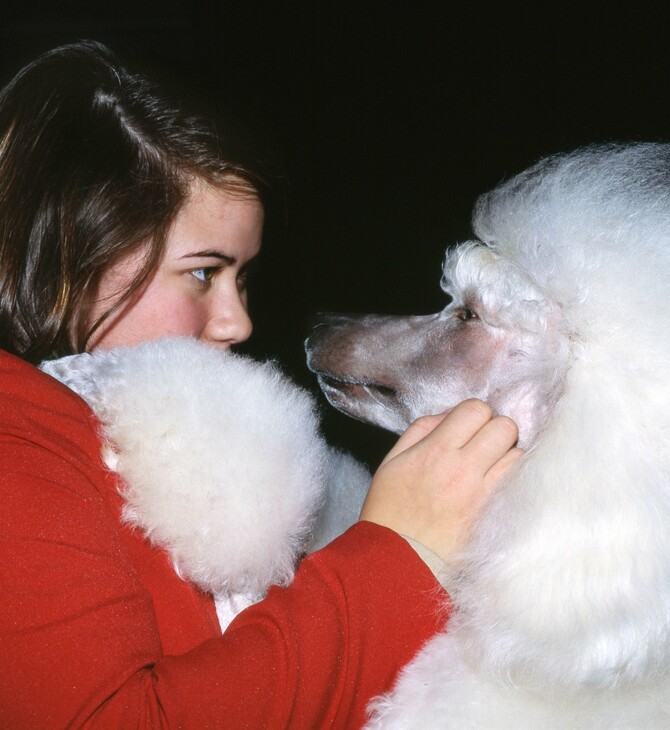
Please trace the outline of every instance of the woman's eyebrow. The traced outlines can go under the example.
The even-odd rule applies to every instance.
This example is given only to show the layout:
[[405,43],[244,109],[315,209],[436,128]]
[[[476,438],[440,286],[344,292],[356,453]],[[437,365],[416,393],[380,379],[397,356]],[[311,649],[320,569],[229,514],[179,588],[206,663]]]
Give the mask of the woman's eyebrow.
[[237,262],[237,258],[215,250],[203,250],[205,251],[191,252],[180,257],[181,259],[196,258],[215,258],[220,260],[229,265],[233,265]]

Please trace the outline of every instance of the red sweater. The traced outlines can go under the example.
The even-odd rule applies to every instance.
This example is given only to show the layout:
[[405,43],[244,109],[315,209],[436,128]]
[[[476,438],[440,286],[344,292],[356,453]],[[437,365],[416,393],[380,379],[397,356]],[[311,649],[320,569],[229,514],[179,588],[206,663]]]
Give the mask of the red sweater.
[[94,419],[85,403],[67,389],[16,358],[0,352],[0,728],[88,727],[257,728],[355,728],[363,724],[369,699],[390,688],[398,671],[444,623],[444,592],[406,541],[387,529],[368,523],[358,524],[326,548],[304,560],[289,589],[272,588],[267,599],[240,614],[222,637],[211,598],[177,577],[165,555],[121,523],[116,478],[103,467]]

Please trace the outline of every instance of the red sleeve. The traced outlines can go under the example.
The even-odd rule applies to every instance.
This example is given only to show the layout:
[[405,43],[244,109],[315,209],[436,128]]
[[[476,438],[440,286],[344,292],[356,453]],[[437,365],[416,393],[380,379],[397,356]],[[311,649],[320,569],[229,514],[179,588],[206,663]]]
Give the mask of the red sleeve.
[[[369,523],[359,523],[331,545],[303,562],[290,589],[273,588],[265,601],[241,613],[220,640],[211,640],[186,656],[167,658],[155,667],[157,694],[164,708],[185,727],[204,727],[214,711],[232,727],[305,728],[354,728],[362,726],[366,706],[371,697],[390,689],[397,672],[443,624],[437,602],[444,597],[431,574],[407,543],[389,530]],[[197,707],[188,699],[200,693],[214,702]]]
[[239,616],[224,635],[178,657],[163,656],[151,599],[137,574],[120,537],[119,525],[102,492],[109,487],[98,457],[99,445],[83,403],[31,369],[3,355],[0,359],[0,629],[3,669],[0,673],[0,727],[24,728],[77,727],[133,728],[138,727],[354,728],[362,724],[368,699],[389,688],[397,671],[444,622],[439,608],[445,598],[432,575],[403,539],[382,527],[361,523],[328,547],[304,561],[290,589],[273,589],[267,599]]

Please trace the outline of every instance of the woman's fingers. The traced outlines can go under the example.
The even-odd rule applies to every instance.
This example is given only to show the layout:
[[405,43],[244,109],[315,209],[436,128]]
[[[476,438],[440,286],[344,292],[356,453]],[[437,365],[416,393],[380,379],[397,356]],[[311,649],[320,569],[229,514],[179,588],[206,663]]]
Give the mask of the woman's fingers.
[[447,416],[449,412],[441,414],[424,416],[414,421],[400,437],[394,446],[388,453],[382,462],[382,465],[391,460],[399,454],[411,448],[417,443],[421,441],[437,427]]
[[421,448],[429,448],[433,442],[438,449],[461,450],[466,458],[471,454],[475,455],[483,473],[487,472],[499,458],[515,444],[518,438],[518,430],[516,425],[511,419],[501,416],[495,416],[490,406],[482,401],[473,398],[460,403],[452,409],[442,414],[421,417],[414,422],[410,426],[387,455],[382,463],[386,463],[402,452],[408,451],[421,442]]
[[483,473],[488,472],[516,443],[518,439],[518,427],[512,419],[502,416],[494,416],[477,431],[473,433],[468,441],[461,447],[465,458],[472,458],[479,463]]
[[469,399],[460,403],[451,410],[441,424],[439,439],[447,441],[455,449],[463,448],[493,418],[493,411],[487,403],[476,399]]
[[361,518],[385,525],[398,532],[413,538],[444,558],[463,548],[469,537],[472,524],[478,517],[497,481],[516,462],[524,451],[513,447],[518,437],[517,427],[509,418],[496,416],[487,404],[473,399],[461,403],[448,413],[417,419],[400,438],[375,474],[361,513]]
[[499,481],[502,477],[525,453],[523,449],[516,447],[506,452],[488,471],[486,474],[486,481],[492,484],[494,484]]
[[404,451],[408,450],[420,442],[424,442],[426,446],[432,441],[438,441],[442,444],[448,443],[450,448],[458,449],[465,445],[493,416],[492,409],[485,402],[474,399],[470,399],[460,403],[453,408],[441,414],[423,416],[412,423],[395,444],[382,463],[385,463]]

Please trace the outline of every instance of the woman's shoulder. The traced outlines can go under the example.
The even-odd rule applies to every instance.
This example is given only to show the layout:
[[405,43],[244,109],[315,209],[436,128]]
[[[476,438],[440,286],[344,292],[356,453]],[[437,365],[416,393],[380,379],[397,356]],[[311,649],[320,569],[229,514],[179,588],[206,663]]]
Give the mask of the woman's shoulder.
[[[39,409],[55,409],[68,413],[78,413],[84,417],[90,412],[82,399],[55,379],[45,374],[33,365],[7,352],[0,350],[0,397],[5,407],[10,400],[20,404],[27,408],[33,407]],[[2,407],[1,413],[6,414],[6,408]]]
[[28,439],[33,443],[65,456],[85,462],[99,463],[100,445],[96,420],[86,403],[72,391],[34,366],[0,349],[0,430],[7,438]]

